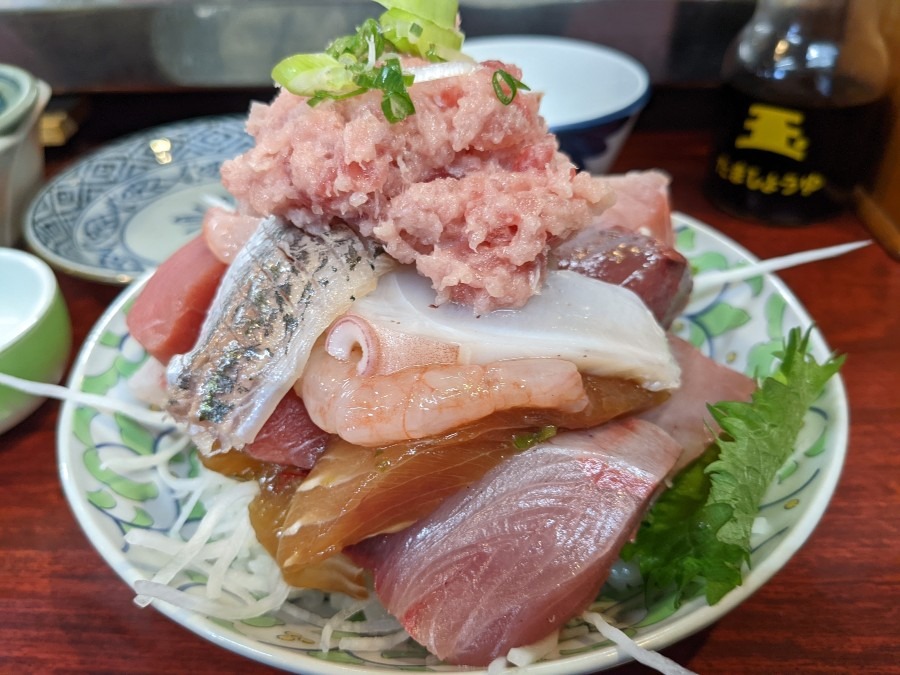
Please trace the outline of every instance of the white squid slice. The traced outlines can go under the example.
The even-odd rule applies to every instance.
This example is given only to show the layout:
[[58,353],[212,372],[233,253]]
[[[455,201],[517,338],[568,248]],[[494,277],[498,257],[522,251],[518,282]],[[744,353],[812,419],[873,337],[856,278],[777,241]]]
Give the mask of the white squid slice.
[[413,335],[382,325],[376,326],[351,312],[338,319],[329,330],[325,346],[326,353],[341,361],[348,361],[355,357],[354,352],[358,351],[356,374],[362,376],[389,375],[405,368],[416,366],[428,366],[458,363],[458,347],[441,340],[430,340],[421,336]]
[[433,291],[429,281],[409,268],[400,268],[381,276],[375,291],[357,300],[352,307],[352,314],[364,320],[354,323],[354,331],[361,331],[354,342],[352,331],[340,336],[342,343],[333,355],[348,354],[351,348],[361,350],[364,362],[377,363],[383,355],[368,353],[381,343],[365,331],[401,331],[429,343],[444,343],[458,347],[458,363],[481,365],[507,359],[546,357],[571,361],[585,374],[630,379],[653,391],[674,389],[679,385],[680,369],[670,350],[663,330],[638,296],[624,288],[567,271],[549,271],[543,290],[520,309],[498,310],[482,315],[473,314],[471,308],[452,304],[433,306]]

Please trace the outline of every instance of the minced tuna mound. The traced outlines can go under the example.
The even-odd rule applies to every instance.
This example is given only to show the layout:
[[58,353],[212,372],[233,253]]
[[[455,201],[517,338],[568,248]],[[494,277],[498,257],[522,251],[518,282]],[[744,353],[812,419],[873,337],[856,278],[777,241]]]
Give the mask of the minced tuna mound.
[[381,93],[376,92],[310,107],[305,99],[282,90],[269,105],[254,104],[246,128],[256,138],[254,148],[222,166],[223,184],[237,200],[240,214],[284,216],[300,227],[312,227],[339,218],[382,243],[387,252],[402,263],[412,263],[434,283],[437,303],[452,301],[472,305],[477,312],[522,305],[542,287],[548,249],[585,226],[614,200],[604,182],[578,170],[559,149],[539,112],[540,94],[520,91],[510,105],[503,105],[495,95],[490,78],[499,67],[521,79],[518,68],[493,61],[479,64],[470,74],[414,84],[409,91],[417,112],[399,123],[389,124],[381,110]]

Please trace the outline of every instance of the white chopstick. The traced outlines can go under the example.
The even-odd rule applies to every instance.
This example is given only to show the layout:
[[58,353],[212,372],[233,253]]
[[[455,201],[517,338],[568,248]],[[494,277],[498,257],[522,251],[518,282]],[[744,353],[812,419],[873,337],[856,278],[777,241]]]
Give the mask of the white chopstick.
[[801,252],[773,258],[724,270],[703,272],[694,277],[693,293],[698,294],[717,288],[725,283],[745,280],[763,274],[799,265],[842,255],[849,252],[873,244],[872,240],[865,240]]

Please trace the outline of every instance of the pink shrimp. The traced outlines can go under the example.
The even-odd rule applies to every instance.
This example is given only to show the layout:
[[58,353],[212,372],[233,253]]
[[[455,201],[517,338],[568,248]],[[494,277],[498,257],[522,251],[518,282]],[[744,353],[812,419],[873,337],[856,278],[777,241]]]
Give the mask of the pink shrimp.
[[551,358],[527,358],[498,361],[484,365],[445,364],[411,367],[386,375],[359,376],[357,359],[353,356],[343,361],[331,356],[320,341],[314,348],[297,388],[313,421],[322,429],[355,444],[369,447],[431,436],[464,426],[500,411],[515,408],[535,410],[555,410],[576,413],[585,409],[589,402],[582,377],[572,362]]

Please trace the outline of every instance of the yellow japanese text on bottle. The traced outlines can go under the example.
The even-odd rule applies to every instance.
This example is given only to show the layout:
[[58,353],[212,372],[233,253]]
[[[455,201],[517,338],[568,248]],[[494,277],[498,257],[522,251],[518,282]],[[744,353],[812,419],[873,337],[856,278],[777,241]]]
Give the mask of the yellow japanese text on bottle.
[[887,110],[885,94],[888,70],[887,50],[877,29],[881,0],[760,0],[753,17],[729,50],[723,68],[722,110],[707,183],[707,193],[713,202],[730,213],[775,224],[800,224],[828,217],[849,205],[854,186],[867,180],[879,154],[879,143]]

